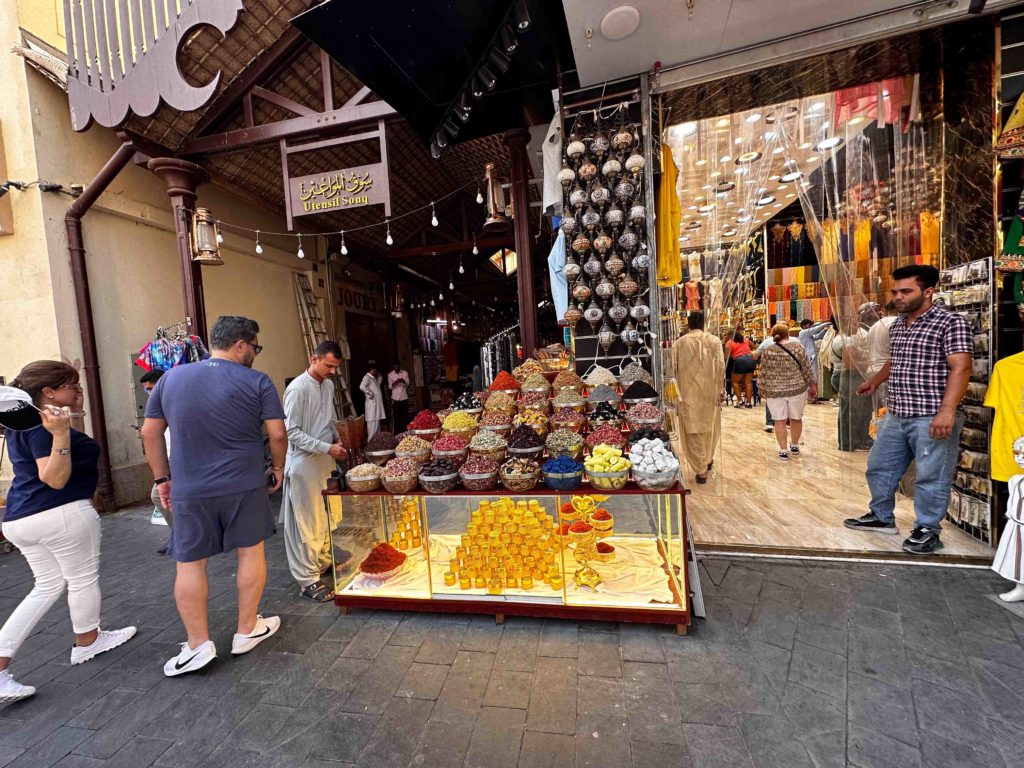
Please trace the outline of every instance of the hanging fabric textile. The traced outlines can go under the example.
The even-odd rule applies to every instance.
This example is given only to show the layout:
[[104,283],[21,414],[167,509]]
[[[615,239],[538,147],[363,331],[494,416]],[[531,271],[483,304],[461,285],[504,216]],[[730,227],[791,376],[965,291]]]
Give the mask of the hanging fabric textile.
[[681,222],[681,209],[676,188],[678,171],[668,143],[663,141],[661,157],[662,171],[656,198],[657,217],[656,222],[657,263],[658,284],[662,287],[670,287],[679,283],[683,277],[679,249],[679,230]]
[[560,230],[547,259],[549,272],[551,290],[557,321],[561,322],[568,307],[568,283],[567,278],[563,270],[566,263],[566,237],[564,231]]
[[140,349],[139,356],[135,362],[147,372],[153,369],[167,371],[179,365],[195,362],[209,358],[209,353],[204,343],[198,336],[188,333],[185,323],[179,323],[169,327],[159,327],[153,340]]

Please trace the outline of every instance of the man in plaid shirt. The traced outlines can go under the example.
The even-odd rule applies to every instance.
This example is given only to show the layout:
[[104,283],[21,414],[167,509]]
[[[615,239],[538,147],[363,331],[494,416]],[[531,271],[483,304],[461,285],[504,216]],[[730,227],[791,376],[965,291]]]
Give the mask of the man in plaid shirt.
[[949,503],[950,489],[956,470],[963,416],[957,409],[968,385],[972,369],[973,333],[965,318],[932,304],[939,277],[938,269],[927,265],[910,265],[893,271],[892,299],[899,316],[890,328],[891,359],[856,392],[868,397],[884,382],[888,381],[887,414],[879,426],[876,440],[869,454],[866,478],[871,493],[870,514],[843,522],[850,529],[899,534],[894,518],[895,495],[901,479],[913,460],[917,463],[914,502],[916,518],[912,534],[903,542],[903,551],[927,555],[942,548],[939,533]]

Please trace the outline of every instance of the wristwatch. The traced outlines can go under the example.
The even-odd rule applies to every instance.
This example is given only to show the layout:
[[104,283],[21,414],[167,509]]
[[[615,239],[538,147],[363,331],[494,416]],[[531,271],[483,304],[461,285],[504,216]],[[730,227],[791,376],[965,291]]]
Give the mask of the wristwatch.
[[52,449],[51,453],[55,453],[59,455],[70,455],[71,451],[70,447],[66,447],[64,448],[56,448]]
[[158,486],[171,480],[171,475],[165,475],[154,480],[154,486]]

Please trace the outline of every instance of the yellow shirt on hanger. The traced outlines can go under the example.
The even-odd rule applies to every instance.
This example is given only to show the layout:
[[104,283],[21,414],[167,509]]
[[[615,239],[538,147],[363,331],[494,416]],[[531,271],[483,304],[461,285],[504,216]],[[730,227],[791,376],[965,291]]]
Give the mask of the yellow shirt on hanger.
[[830,219],[823,222],[823,238],[822,249],[819,261],[820,264],[836,264],[839,260],[839,247],[840,241],[838,224],[835,221]]
[[1013,442],[1024,435],[1024,353],[1018,353],[997,362],[994,367],[983,405],[995,409],[991,441],[991,475],[993,479],[1006,482],[1014,475],[1024,472],[1014,461]]
[[662,173],[658,188],[656,229],[658,285],[662,287],[670,287],[682,281],[682,269],[679,245],[679,232],[681,221],[681,208],[676,188],[678,172],[668,142],[662,142]]
[[871,224],[870,220],[864,219],[856,223],[854,233],[854,257],[856,261],[870,261]]
[[939,252],[940,229],[939,222],[939,217],[928,211],[924,211],[919,214],[921,254],[924,255],[936,256]]

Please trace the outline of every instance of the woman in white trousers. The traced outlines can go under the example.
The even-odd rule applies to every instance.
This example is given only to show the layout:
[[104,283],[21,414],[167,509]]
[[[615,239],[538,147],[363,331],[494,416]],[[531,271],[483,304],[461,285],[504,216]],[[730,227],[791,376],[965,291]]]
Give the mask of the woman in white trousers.
[[101,525],[91,499],[97,487],[99,447],[90,437],[70,427],[70,412],[82,409],[83,393],[76,369],[62,362],[39,361],[27,365],[11,384],[31,394],[33,401],[41,410],[42,425],[24,431],[7,430],[5,439],[14,470],[2,527],[4,537],[21,550],[35,577],[34,587],[0,628],[0,704],[34,695],[35,688],[16,682],[8,668],[16,652],[67,587],[69,608],[75,640],[70,659],[72,665],[83,663],[128,641],[136,632],[135,626],[107,632],[100,629],[100,603],[99,572]]

